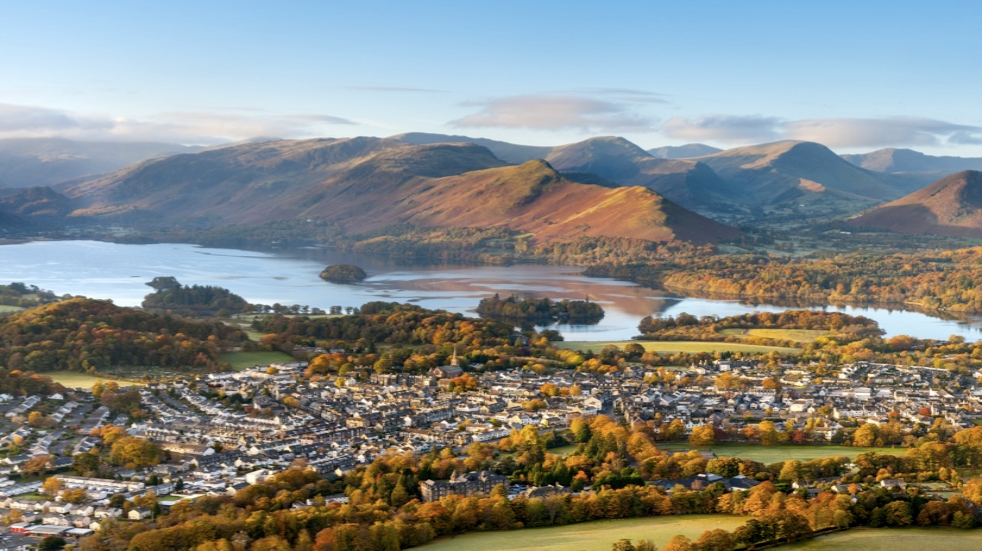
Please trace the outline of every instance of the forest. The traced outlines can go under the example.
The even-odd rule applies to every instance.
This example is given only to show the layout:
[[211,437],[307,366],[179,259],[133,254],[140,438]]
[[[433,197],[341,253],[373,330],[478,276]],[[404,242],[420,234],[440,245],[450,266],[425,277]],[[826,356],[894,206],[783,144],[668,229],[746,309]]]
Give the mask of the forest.
[[601,306],[588,300],[574,300],[564,299],[556,301],[546,298],[518,297],[513,295],[503,299],[496,293],[493,297],[481,299],[476,309],[477,313],[482,317],[498,319],[519,323],[525,322],[542,325],[553,323],[588,324],[597,324],[604,316],[604,312]]
[[886,254],[860,252],[836,254],[826,253],[803,258],[772,255],[692,255],[641,263],[597,264],[586,269],[586,275],[620,278],[671,291],[706,297],[734,297],[775,301],[789,301],[814,305],[849,303],[853,304],[908,305],[924,309],[968,313],[982,313],[982,246],[945,251]]
[[241,343],[246,339],[243,332],[219,323],[193,321],[116,306],[111,301],[76,298],[42,306],[0,318],[0,363],[9,369],[42,372],[55,370],[96,371],[116,365],[121,365],[213,370],[218,368],[217,361],[220,350],[231,343]]
[[[225,317],[233,313],[239,313],[251,311],[253,307],[243,298],[222,287],[193,285],[189,286],[181,285],[171,278],[174,284],[163,286],[158,282],[158,290],[145,296],[141,306],[146,310],[157,313],[172,313],[188,316],[214,316]],[[156,282],[161,278],[157,278],[147,285]]]

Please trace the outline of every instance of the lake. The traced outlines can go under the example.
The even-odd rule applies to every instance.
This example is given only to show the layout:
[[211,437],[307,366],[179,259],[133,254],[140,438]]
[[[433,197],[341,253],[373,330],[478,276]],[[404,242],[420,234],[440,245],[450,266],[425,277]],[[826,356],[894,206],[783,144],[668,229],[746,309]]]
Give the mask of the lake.
[[[213,285],[227,288],[253,303],[294,305],[298,304],[327,309],[331,306],[356,306],[375,300],[409,302],[425,307],[475,315],[473,310],[481,298],[497,293],[554,298],[587,299],[600,303],[607,313],[600,324],[589,326],[560,325],[555,327],[569,340],[611,341],[628,339],[637,334],[638,320],[647,315],[676,315],[680,313],[727,316],[755,311],[781,311],[787,308],[771,305],[746,305],[736,301],[680,297],[615,279],[583,277],[579,267],[535,265],[493,266],[435,265],[411,265],[379,257],[347,254],[314,248],[277,252],[263,252],[199,247],[187,244],[127,245],[93,241],[41,241],[0,246],[0,283],[19,281],[63,294],[112,299],[118,305],[137,306],[151,289],[144,284],[157,276],[174,276],[183,284]],[[943,320],[912,311],[830,305],[823,309],[874,318],[889,335],[906,334],[924,338],[946,339],[949,335],[961,335],[971,342],[982,338],[981,320]],[[354,286],[326,283],[317,276],[327,264],[350,263],[364,267],[370,278]]]

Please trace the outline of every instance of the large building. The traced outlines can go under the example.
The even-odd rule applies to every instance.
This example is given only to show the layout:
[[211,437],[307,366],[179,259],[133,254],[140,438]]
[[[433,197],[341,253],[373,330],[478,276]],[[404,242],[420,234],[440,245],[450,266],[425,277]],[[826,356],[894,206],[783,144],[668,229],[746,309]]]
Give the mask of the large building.
[[424,502],[432,502],[453,494],[464,496],[481,495],[488,495],[495,486],[503,485],[508,489],[508,481],[506,477],[487,471],[479,471],[461,474],[453,477],[448,481],[439,481],[427,480],[420,483],[420,490]]

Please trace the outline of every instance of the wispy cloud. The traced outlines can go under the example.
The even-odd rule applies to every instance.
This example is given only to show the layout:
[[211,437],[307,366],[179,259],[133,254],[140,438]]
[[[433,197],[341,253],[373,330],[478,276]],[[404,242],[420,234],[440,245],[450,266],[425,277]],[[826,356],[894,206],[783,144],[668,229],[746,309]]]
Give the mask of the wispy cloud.
[[423,88],[405,87],[368,86],[346,86],[345,89],[361,91],[381,92],[402,93],[446,93],[449,91],[443,90]]
[[318,135],[331,126],[358,124],[351,120],[331,115],[312,113],[277,115],[260,112],[245,113],[211,112],[181,112],[163,113],[144,118],[132,118],[104,115],[81,115],[62,110],[36,106],[0,104],[0,138],[25,137],[62,137],[84,140],[161,141],[191,144],[210,144],[259,136],[274,136],[288,138]]
[[677,117],[670,119],[663,124],[661,128],[662,133],[672,138],[696,141],[718,141],[728,143],[735,143],[758,142],[781,139],[778,129],[781,120],[773,117],[757,116],[714,115],[692,119]]
[[464,128],[481,127],[525,128],[540,130],[578,129],[585,131],[617,132],[624,131],[646,132],[652,130],[653,122],[639,114],[631,112],[625,104],[586,97],[569,95],[524,95],[495,99],[482,102],[470,102],[463,105],[481,107],[477,112],[450,122],[452,126]]
[[856,148],[872,148],[896,146],[930,146],[944,143],[961,144],[982,144],[982,127],[958,124],[926,118],[892,117],[882,118],[826,118],[795,120],[786,120],[775,117],[759,116],[714,115],[692,119],[674,118],[666,121],[660,129],[665,135],[674,138],[698,141],[715,141],[734,144],[740,144],[787,139],[819,142],[831,147]]
[[785,134],[792,139],[815,141],[831,146],[848,147],[875,147],[892,145],[913,146],[926,146],[937,145],[945,141],[956,143],[979,143],[982,139],[982,128],[929,119],[897,117],[878,119],[851,119],[839,118],[790,121],[785,124]]

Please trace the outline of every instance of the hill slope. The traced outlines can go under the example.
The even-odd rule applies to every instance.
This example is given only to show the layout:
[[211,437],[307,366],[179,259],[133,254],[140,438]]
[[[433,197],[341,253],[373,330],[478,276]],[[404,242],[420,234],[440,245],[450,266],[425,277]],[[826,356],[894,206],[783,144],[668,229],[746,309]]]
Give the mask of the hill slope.
[[191,226],[216,227],[320,216],[334,221],[347,234],[357,234],[401,223],[435,227],[503,227],[528,233],[545,240],[566,240],[582,236],[634,237],[659,241],[677,238],[702,243],[735,237],[740,232],[692,213],[641,187],[614,188],[582,182],[560,173],[544,161],[530,161],[518,166],[508,166],[484,147],[467,143],[408,144],[392,139],[354,138],[253,143],[217,150],[145,162],[104,177],[74,186],[65,192],[82,206],[72,215],[137,223],[149,220],[162,226]]
[[982,237],[982,171],[964,171],[944,178],[926,187],[900,199],[878,207],[867,213],[848,221],[849,226],[859,228],[875,228],[904,233],[925,233],[969,237]]
[[0,187],[22,187],[45,186],[82,176],[99,174],[117,170],[146,159],[180,153],[196,151],[196,148],[174,144],[150,142],[81,142],[60,138],[19,138],[15,139],[0,139]]
[[768,144],[735,148],[696,159],[712,168],[722,178],[737,190],[743,202],[752,205],[769,205],[794,202],[803,203],[812,201],[844,203],[852,208],[897,198],[903,193],[868,171],[852,165],[821,144],[809,142],[784,141]]
[[721,149],[700,143],[693,143],[680,146],[664,146],[647,150],[648,153],[657,158],[674,159],[682,159],[698,157],[717,153],[722,151]]

